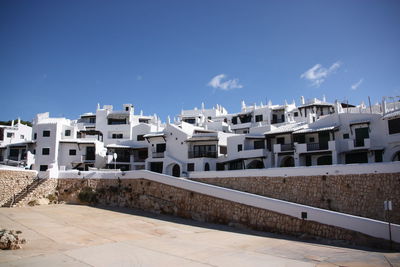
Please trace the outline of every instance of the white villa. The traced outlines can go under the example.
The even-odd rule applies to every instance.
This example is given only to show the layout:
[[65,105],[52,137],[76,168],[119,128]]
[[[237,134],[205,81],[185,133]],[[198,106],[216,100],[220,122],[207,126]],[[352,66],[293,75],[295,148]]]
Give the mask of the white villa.
[[114,110],[111,105],[98,106],[95,113],[85,113],[76,120],[49,117],[49,113],[38,114],[34,120],[32,129],[19,123],[11,126],[0,126],[0,164],[19,164],[38,171],[75,169],[86,170],[90,168],[132,170],[146,169],[175,176],[186,176],[188,172],[198,171],[250,169],[380,162],[400,161],[400,102],[396,101],[389,103],[384,99],[381,103],[366,107],[365,103],[355,106],[338,102],[330,103],[324,98],[320,100],[315,98],[307,101],[302,96],[299,105],[294,102],[276,106],[271,103],[249,106],[242,102],[240,113],[230,113],[220,105],[207,110],[202,103],[201,109],[183,110],[172,123],[169,118],[163,125],[157,115],[149,116],[134,114],[134,107],[130,104],[124,104],[122,110]]
[[16,125],[14,121],[12,121],[11,126],[0,125],[0,164],[4,164],[16,166],[29,166],[34,163],[33,154],[29,152],[32,145],[31,139],[32,137],[32,127],[22,124],[18,118]]

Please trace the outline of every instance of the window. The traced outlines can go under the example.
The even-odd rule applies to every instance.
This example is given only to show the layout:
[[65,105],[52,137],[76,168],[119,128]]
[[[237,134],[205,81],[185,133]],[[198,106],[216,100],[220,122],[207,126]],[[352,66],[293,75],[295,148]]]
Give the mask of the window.
[[50,149],[48,148],[42,148],[42,155],[49,155]]
[[46,130],[44,131],[43,132],[43,137],[50,137],[50,131]]
[[258,141],[254,141],[254,149],[263,149],[265,148],[265,144],[264,140],[256,140]]
[[220,153],[223,154],[227,154],[227,147],[225,146],[220,146]]
[[7,134],[7,138],[11,138],[15,135],[12,133],[8,132]]
[[36,153],[36,149],[34,149],[32,153],[34,156]]
[[37,138],[37,133],[34,133],[34,135],[33,139],[36,140]]
[[144,141],[145,140],[144,135],[137,135],[137,141]]
[[396,118],[398,119],[393,119],[388,121],[389,134],[393,134],[400,133],[400,118]]
[[117,119],[109,118],[108,121],[108,125],[116,125],[127,124],[127,120],[125,118],[123,119]]
[[237,117],[232,117],[232,118],[231,122],[232,120],[232,124],[237,124]]
[[40,165],[40,171],[47,171],[48,167],[48,165]]
[[314,143],[315,142],[315,138],[314,137],[310,137],[309,140],[310,143]]
[[258,122],[263,120],[263,115],[256,115],[255,117],[255,121]]
[[383,160],[383,150],[376,150],[374,154],[375,154],[375,162],[382,162]]
[[65,130],[65,136],[71,136],[71,130]]
[[187,166],[187,171],[190,172],[194,171],[195,167],[195,164],[193,163],[188,163]]
[[298,117],[299,113],[298,115],[298,112],[294,112],[294,117]]
[[212,117],[210,116],[208,116],[208,120],[212,120]]
[[237,148],[238,152],[243,150],[243,145],[242,144],[238,144]]
[[20,135],[20,139],[24,139],[25,138],[24,135]]
[[165,152],[166,148],[166,144],[164,143],[160,144],[157,144],[156,147],[156,152],[158,153]]
[[89,123],[96,123],[96,118],[95,117],[91,117],[90,119],[89,117]]
[[349,139],[349,134],[347,133],[345,134],[343,134],[343,139]]
[[119,134],[115,133],[113,134],[112,135],[112,139],[122,139],[123,138],[123,134]]
[[69,152],[70,157],[71,156],[75,156],[76,154],[76,150],[74,149],[70,149]]
[[184,119],[183,121],[190,124],[195,124],[196,122],[195,118],[186,118],[188,119]]
[[277,143],[277,144],[281,144],[281,145],[285,144],[285,138],[283,137],[279,137],[276,139]]

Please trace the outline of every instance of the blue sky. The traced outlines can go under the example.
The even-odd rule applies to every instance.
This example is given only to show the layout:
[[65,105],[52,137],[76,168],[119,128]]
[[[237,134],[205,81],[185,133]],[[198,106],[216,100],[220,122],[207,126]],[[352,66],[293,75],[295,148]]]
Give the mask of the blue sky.
[[0,121],[19,117],[30,121],[37,113],[49,111],[52,116],[65,116],[74,120],[82,113],[95,111],[97,104],[111,104],[120,109],[124,103],[132,103],[138,112],[142,109],[146,115],[157,113],[165,122],[167,115],[175,116],[182,109],[190,109],[205,102],[207,108],[220,103],[231,112],[239,112],[241,100],[251,103],[269,100],[276,104],[299,99],[302,94],[307,98],[326,96],[328,100],[346,100],[357,105],[370,96],[373,102],[380,101],[382,96],[400,96],[400,1],[284,1],[238,1],[234,0],[190,1],[100,1],[83,0],[61,1],[28,1],[2,0],[0,5],[0,90],[2,99]]

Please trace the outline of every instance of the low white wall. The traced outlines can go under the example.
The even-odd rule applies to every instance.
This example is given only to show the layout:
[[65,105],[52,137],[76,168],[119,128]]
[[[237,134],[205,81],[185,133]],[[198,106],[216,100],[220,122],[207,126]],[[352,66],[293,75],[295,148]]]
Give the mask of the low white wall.
[[[102,171],[96,172],[85,172],[69,171],[59,172],[59,178],[75,178],[80,179],[84,178],[101,179],[114,179],[118,177],[121,179],[137,179],[142,178],[153,181],[176,187],[207,195],[251,206],[264,209],[291,216],[301,218],[301,212],[307,212],[308,220],[356,231],[378,238],[389,239],[388,224],[385,222],[375,220],[322,209],[270,198],[248,193],[193,181],[182,178],[177,178],[144,170],[139,171],[119,172]],[[392,224],[392,239],[396,242],[400,243],[400,225]]]
[[188,174],[189,178],[212,178],[235,177],[257,177],[264,176],[268,177],[305,176],[330,175],[361,174],[378,173],[395,173],[400,172],[400,162],[387,162],[383,163],[353,164],[323,165],[325,166],[295,167],[278,168],[260,169],[247,169],[243,170],[221,171],[195,172],[191,172]]

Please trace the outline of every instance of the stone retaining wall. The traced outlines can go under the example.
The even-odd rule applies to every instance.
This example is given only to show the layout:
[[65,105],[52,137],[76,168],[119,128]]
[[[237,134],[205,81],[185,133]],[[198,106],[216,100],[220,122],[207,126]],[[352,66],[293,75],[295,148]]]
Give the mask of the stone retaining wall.
[[391,215],[391,221],[400,225],[400,173],[384,173],[382,174],[338,175],[310,176],[288,177],[243,177],[221,178],[193,178],[192,180],[206,183],[269,197],[297,203],[359,216],[386,221],[383,205],[384,200],[392,200],[393,208]]
[[45,179],[45,181],[37,187],[34,191],[30,193],[22,200],[15,206],[20,207],[22,207],[27,205],[32,201],[36,201],[40,199],[49,198],[49,195],[54,195],[54,198],[57,199],[56,193],[56,189],[58,184],[58,179]]
[[201,194],[159,183],[142,179],[124,179],[120,180],[106,179],[59,179],[58,187],[59,199],[71,203],[79,203],[78,195],[83,188],[89,187],[94,190],[98,204],[114,206],[137,208],[157,213],[164,213],[195,220],[249,228],[257,230],[300,236],[305,236],[347,241],[351,243],[376,247],[388,247],[388,242],[384,240],[367,236],[361,233],[297,218],[263,209],[253,207]]
[[24,171],[4,170],[0,170],[0,206],[7,202],[13,195],[18,193],[22,191],[27,186],[32,183],[37,174],[36,172],[30,171]]

